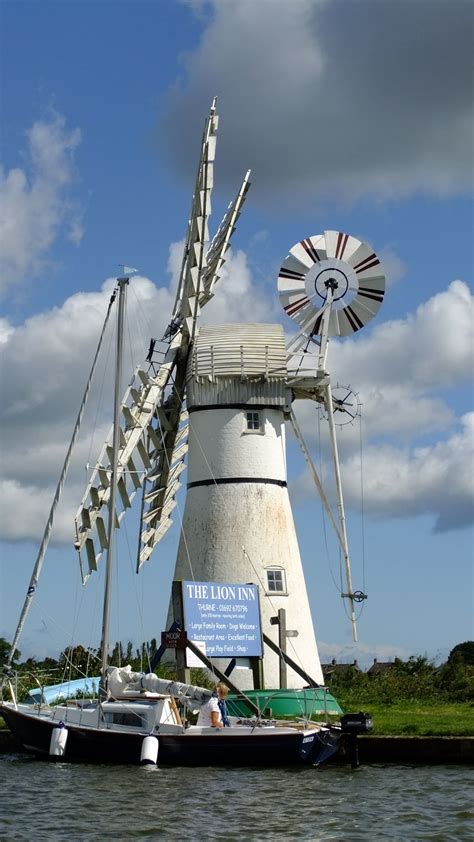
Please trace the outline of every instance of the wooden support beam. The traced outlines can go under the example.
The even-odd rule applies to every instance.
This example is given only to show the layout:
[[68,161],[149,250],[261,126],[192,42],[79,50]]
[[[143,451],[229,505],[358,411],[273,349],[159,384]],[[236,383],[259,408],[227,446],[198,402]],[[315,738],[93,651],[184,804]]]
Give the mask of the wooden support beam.
[[294,661],[287,654],[282,652],[276,644],[264,633],[262,633],[264,643],[283,659],[289,666],[307,682],[310,687],[320,687],[323,686],[319,684],[313,679]]

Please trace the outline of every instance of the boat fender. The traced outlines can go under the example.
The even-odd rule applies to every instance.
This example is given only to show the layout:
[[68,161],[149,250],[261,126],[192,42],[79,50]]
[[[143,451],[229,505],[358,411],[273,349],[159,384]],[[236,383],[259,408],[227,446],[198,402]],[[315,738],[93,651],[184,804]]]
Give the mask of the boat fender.
[[60,721],[57,727],[53,728],[51,735],[49,751],[49,756],[64,757],[68,735],[68,730],[62,721]]
[[156,765],[158,756],[159,744],[158,738],[154,736],[148,735],[143,740],[141,749],[140,762],[143,765]]

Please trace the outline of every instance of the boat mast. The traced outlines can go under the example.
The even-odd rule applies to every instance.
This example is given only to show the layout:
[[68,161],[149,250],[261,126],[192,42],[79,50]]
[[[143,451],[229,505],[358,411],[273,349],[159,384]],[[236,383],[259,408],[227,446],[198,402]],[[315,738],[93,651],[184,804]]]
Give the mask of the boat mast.
[[122,277],[117,279],[119,293],[117,322],[116,343],[114,405],[113,439],[112,450],[110,491],[108,511],[108,532],[104,598],[101,643],[102,663],[100,692],[103,698],[106,691],[106,673],[108,661],[111,592],[113,560],[113,545],[116,522],[115,506],[116,494],[120,425],[122,365],[123,359],[123,335],[126,292],[130,277]]
[[108,307],[98,344],[77,417],[75,425],[51,506],[47,522],[30,581],[21,614],[18,623],[5,667],[6,672],[11,668],[17,644],[19,640],[36,591],[44,560],[53,527],[55,515],[66,479],[74,448],[80,428],[84,411],[94,377],[108,321],[116,296],[115,288],[109,302]]

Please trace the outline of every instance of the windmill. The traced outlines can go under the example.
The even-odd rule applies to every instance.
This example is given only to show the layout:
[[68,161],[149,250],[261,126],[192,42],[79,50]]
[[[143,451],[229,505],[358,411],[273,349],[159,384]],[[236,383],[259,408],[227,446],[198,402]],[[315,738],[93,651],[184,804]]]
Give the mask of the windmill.
[[[213,240],[209,245],[208,220],[211,210],[211,199],[218,120],[214,98],[205,126],[175,303],[169,324],[162,341],[151,340],[146,363],[138,367],[121,403],[117,474],[118,504],[115,523],[119,525],[138,492],[142,492],[141,540],[137,563],[137,572],[172,525],[171,513],[176,504],[176,495],[187,449],[187,412],[184,406],[184,379],[189,351],[192,345],[200,310],[213,296],[216,283],[250,184],[248,171],[235,198],[230,204]],[[107,548],[106,512],[109,500],[112,451],[112,435],[111,431],[93,470],[76,516],[76,548],[79,552],[84,583],[97,568],[102,555]]]
[[[142,493],[137,573],[169,528],[188,452],[188,483],[174,578],[200,581],[255,582],[268,598],[261,601],[263,631],[276,642],[277,632],[270,619],[284,607],[288,626],[293,633],[291,658],[305,664],[318,683],[323,681],[287,486],[285,432],[285,421],[290,418],[318,486],[320,482],[291,409],[294,399],[311,399],[325,403],[329,416],[339,498],[339,517],[336,523],[321,487],[323,499],[344,549],[353,627],[355,634],[354,595],[351,583],[330,382],[326,361],[329,336],[353,333],[375,314],[384,292],[379,263],[367,245],[337,231],[306,239],[292,248],[280,271],[279,290],[286,313],[297,320],[301,331],[287,348],[282,325],[258,324],[199,326],[200,309],[212,298],[229,243],[249,187],[248,173],[209,246],[208,226],[218,119],[214,100],[205,128],[175,304],[163,341],[151,340],[146,366],[139,368],[121,403],[118,437],[116,526],[138,493]],[[109,541],[104,517],[109,504],[112,449],[109,438],[94,469],[76,517],[76,547],[79,551],[84,581],[96,569]],[[318,363],[315,372],[293,370],[292,362],[309,342],[319,342]],[[264,678],[266,686],[278,686],[279,657],[265,649]],[[289,686],[299,687],[305,682],[295,673],[289,673]],[[243,689],[252,685],[249,669],[238,680]],[[217,659],[217,666],[224,669],[228,661]],[[82,568],[84,553],[89,569]]]

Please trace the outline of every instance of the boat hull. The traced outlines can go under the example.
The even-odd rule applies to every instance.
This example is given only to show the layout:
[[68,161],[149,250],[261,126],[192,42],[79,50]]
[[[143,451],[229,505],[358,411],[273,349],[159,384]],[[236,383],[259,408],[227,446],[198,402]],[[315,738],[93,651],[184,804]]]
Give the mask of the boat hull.
[[[265,766],[318,765],[325,761],[337,751],[341,732],[335,729],[291,731],[275,728],[256,727],[243,729],[235,728],[214,730],[210,733],[194,732],[190,729],[176,734],[158,733],[158,765],[191,766],[225,765],[230,766]],[[0,712],[13,735],[25,750],[42,757],[63,762],[74,761],[105,763],[140,764],[143,742],[147,734],[143,732],[134,733],[106,728],[93,728],[67,724],[67,740],[64,755],[60,757],[50,756],[51,734],[59,723],[40,716],[27,714],[8,706],[0,705]]]

